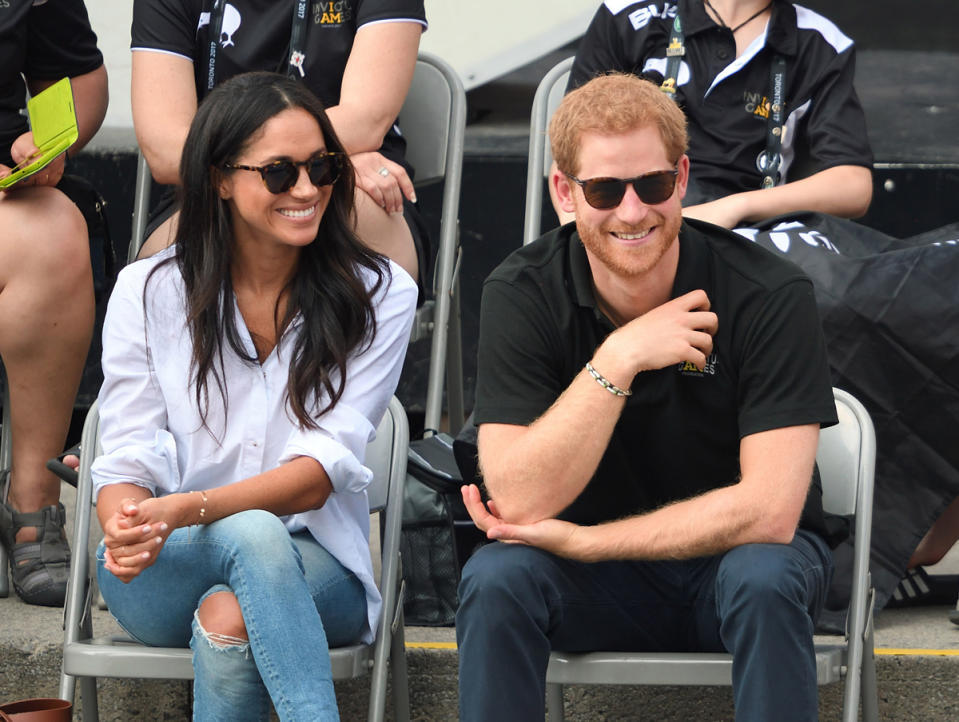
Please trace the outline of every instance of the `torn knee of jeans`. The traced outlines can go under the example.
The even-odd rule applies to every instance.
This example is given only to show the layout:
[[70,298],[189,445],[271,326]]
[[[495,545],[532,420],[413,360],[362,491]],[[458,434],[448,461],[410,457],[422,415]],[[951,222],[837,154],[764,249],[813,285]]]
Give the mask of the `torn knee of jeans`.
[[231,651],[233,650],[249,654],[249,639],[243,638],[230,635],[207,631],[200,622],[198,613],[194,614],[196,626],[202,636],[209,644],[214,649],[225,651]]

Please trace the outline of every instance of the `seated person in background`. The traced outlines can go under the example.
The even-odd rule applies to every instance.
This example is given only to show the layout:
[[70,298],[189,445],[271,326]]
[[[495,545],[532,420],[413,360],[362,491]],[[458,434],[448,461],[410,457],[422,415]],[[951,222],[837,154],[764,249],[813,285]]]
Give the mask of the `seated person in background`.
[[820,426],[837,422],[812,284],[797,267],[735,234],[681,216],[689,174],[684,115],[655,85],[631,75],[615,74],[594,79],[565,97],[550,124],[551,147],[559,169],[549,178],[563,207],[575,220],[514,253],[486,280],[482,303],[475,416],[478,428],[479,463],[491,501],[486,509],[475,486],[464,487],[464,500],[476,524],[500,544],[485,545],[465,564],[456,627],[460,658],[460,710],[463,720],[543,719],[545,673],[550,649],[732,652],[735,709],[739,720],[811,720],[818,714],[812,623],[823,603],[832,568],[818,485],[811,485]]
[[103,452],[92,468],[98,515],[106,535],[98,551],[98,583],[112,613],[127,631],[145,644],[193,647],[195,719],[268,719],[270,699],[283,720],[334,720],[337,716],[327,646],[372,640],[380,603],[369,554],[366,449],[397,385],[417,299],[415,284],[397,265],[360,244],[351,227],[355,176],[319,100],[299,82],[271,72],[236,76],[215,89],[200,106],[183,147],[180,221],[174,247],[122,270],[111,298],[104,327],[101,432]]
[[[810,210],[853,219],[865,214],[872,198],[871,153],[867,140],[864,115],[854,88],[855,52],[853,42],[825,17],[785,0],[684,0],[665,4],[657,0],[607,0],[598,10],[578,50],[567,89],[574,89],[597,75],[613,71],[656,77],[658,82],[675,71],[674,98],[687,115],[689,132],[690,184],[684,215],[731,228],[787,213]],[[782,58],[783,109],[780,118],[782,136],[774,136],[771,106],[774,95],[776,58]],[[676,17],[682,22],[684,52],[671,67],[668,49]],[[763,187],[765,162],[771,148],[781,153],[781,165],[768,175],[774,187]],[[560,212],[561,223],[570,219]]]
[[[232,0],[216,9],[209,0],[135,0],[132,30],[132,105],[136,137],[157,182],[177,184],[181,149],[197,105],[215,84],[244,71],[264,70],[284,72],[304,82],[323,103],[356,171],[356,234],[374,250],[392,258],[416,280],[428,264],[428,237],[416,210],[411,168],[404,161],[405,142],[395,122],[413,78],[420,37],[426,26],[423,0],[357,0],[332,13],[326,3]],[[170,194],[151,220],[142,258],[170,244],[175,232],[175,217]]]
[[[63,155],[42,170],[0,193],[0,358],[5,366],[10,395],[13,465],[9,472],[9,491],[0,510],[0,538],[9,556],[13,585],[19,597],[30,604],[62,606],[69,567],[69,550],[63,530],[64,510],[59,503],[60,481],[44,467],[47,459],[62,453],[93,330],[95,307],[87,227],[79,208],[58,188],[66,163]],[[14,165],[32,156],[37,150],[25,117],[18,111],[26,106],[26,91],[35,94],[66,76],[71,78],[80,137],[68,152],[74,156],[97,132],[107,108],[107,75],[82,0],[50,0],[42,4],[19,0],[0,9],[0,177],[8,176]]]

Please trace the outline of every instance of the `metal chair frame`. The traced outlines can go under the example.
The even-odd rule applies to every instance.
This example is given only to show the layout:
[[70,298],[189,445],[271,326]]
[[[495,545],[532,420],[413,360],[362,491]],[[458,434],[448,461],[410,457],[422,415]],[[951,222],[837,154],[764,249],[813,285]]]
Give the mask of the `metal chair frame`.
[[538,238],[541,232],[544,180],[548,175],[553,160],[548,137],[548,123],[563,97],[574,58],[570,57],[561,61],[551,68],[539,83],[534,97],[531,114],[523,238],[523,245],[527,244]]

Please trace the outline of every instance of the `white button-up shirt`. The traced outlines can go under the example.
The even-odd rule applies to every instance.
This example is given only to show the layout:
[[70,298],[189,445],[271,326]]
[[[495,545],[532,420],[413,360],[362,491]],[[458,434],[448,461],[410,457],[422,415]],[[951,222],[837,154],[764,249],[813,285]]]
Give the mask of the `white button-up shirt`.
[[[390,261],[392,280],[386,279],[374,299],[376,333],[371,345],[364,345],[348,359],[345,390],[334,408],[318,418],[319,429],[300,429],[287,404],[288,365],[302,319],[296,317],[262,365],[241,360],[224,340],[223,376],[228,400],[226,408],[213,378],[209,380],[207,427],[203,426],[196,401],[191,364],[192,344],[186,321],[183,282],[175,261],[162,266],[149,281],[144,309],[144,285],[152,269],[172,254],[172,249],[122,269],[111,297],[104,324],[102,368],[105,379],[99,395],[102,454],[93,464],[94,499],[106,484],[135,483],[157,495],[212,489],[262,473],[299,456],[311,456],[323,465],[334,490],[322,508],[283,517],[290,532],[307,528],[327,551],[360,579],[366,589],[369,625],[363,640],[371,642],[381,600],[373,580],[369,544],[369,513],[366,489],[372,474],[363,464],[366,449],[398,383],[415,310],[417,289],[409,275]],[[246,352],[256,357],[254,345],[236,304],[230,301]]]

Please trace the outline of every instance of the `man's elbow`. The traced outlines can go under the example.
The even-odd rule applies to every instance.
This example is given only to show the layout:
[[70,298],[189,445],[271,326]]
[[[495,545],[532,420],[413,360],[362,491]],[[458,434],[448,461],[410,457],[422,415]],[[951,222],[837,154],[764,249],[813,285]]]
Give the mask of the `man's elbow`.
[[493,504],[493,511],[495,515],[506,523],[515,524],[527,524],[539,521],[550,516],[541,507],[541,501],[531,494],[523,492],[524,486],[516,477],[515,473],[508,479],[495,471],[483,473],[483,484]]
[[799,520],[799,514],[791,512],[766,514],[756,529],[756,543],[781,544],[788,545],[794,539]]

